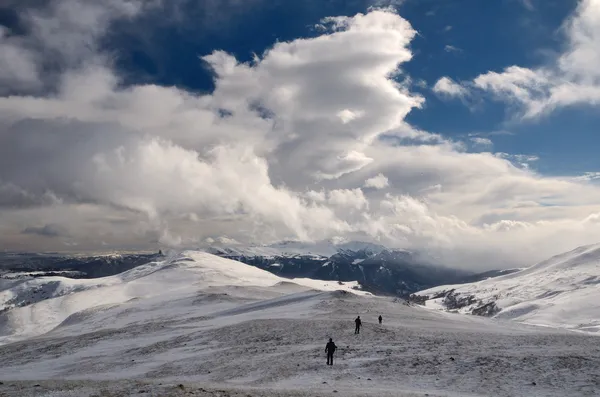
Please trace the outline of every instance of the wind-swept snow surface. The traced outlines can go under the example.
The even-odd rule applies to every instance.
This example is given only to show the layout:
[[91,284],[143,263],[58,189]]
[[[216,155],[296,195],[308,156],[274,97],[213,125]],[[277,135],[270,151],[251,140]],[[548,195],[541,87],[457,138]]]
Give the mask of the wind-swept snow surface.
[[[442,309],[454,308],[462,313],[470,313],[487,305],[496,307],[491,313],[497,318],[510,319],[532,324],[593,332],[600,332],[600,244],[578,248],[574,250],[551,258],[534,266],[515,273],[470,284],[442,286],[419,292],[417,295],[431,298],[426,303],[427,307]],[[449,298],[445,298],[451,290]]]
[[[351,287],[311,280],[285,280],[255,268],[202,253],[189,252],[165,262],[153,263],[113,277],[72,284],[56,277],[46,281],[59,283],[59,287],[44,292],[55,297],[29,305],[40,308],[22,313],[28,306],[10,309],[1,316],[5,338],[24,339],[28,334],[37,336],[0,346],[0,396],[120,396],[141,395],[164,396],[327,396],[591,396],[600,393],[598,338],[587,334],[524,325],[513,322],[438,312],[407,305],[404,301],[354,292]],[[16,334],[7,319],[16,317],[30,324],[43,324],[52,330],[40,336],[31,325],[26,333]],[[6,286],[2,302],[15,302],[26,295],[23,284]],[[327,366],[324,346],[330,336],[338,346],[334,366]],[[359,335],[354,334],[354,319],[359,314],[365,324]],[[53,315],[41,316],[41,305],[46,304]],[[383,315],[383,325],[377,324],[377,315]]]

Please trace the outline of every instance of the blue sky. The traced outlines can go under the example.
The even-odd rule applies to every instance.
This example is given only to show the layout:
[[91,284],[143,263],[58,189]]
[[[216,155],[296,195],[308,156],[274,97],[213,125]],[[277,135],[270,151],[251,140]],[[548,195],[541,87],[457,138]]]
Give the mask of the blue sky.
[[[455,139],[475,134],[491,138],[496,152],[537,156],[539,160],[529,165],[541,173],[551,175],[576,175],[600,170],[600,160],[593,145],[598,142],[596,125],[600,125],[600,116],[596,110],[583,107],[564,109],[541,120],[523,122],[515,119],[505,104],[481,94],[467,106],[459,101],[443,101],[431,91],[431,87],[441,76],[448,76],[456,81],[472,79],[487,71],[500,71],[509,66],[535,67],[544,64],[564,47],[564,35],[558,30],[566,17],[572,13],[577,4],[576,0],[552,0],[540,1],[506,0],[490,2],[475,0],[446,1],[436,0],[408,0],[394,7],[419,33],[410,46],[415,57],[401,69],[415,81],[425,81],[428,87],[412,86],[413,90],[426,98],[424,109],[414,109],[407,118],[408,122],[419,128]],[[212,72],[204,67],[198,57],[220,49],[232,54],[240,61],[250,61],[255,53],[260,54],[272,47],[275,41],[288,41],[301,37],[313,37],[321,33],[313,27],[324,17],[335,15],[351,15],[367,11],[374,2],[367,0],[345,1],[304,0],[249,3],[236,12],[221,8],[212,8],[189,2],[179,9],[179,19],[175,22],[165,17],[164,10],[146,15],[133,31],[127,23],[117,24],[103,44],[114,52],[119,66],[130,82],[151,82],[163,85],[173,85],[200,92],[209,92],[214,89]]]

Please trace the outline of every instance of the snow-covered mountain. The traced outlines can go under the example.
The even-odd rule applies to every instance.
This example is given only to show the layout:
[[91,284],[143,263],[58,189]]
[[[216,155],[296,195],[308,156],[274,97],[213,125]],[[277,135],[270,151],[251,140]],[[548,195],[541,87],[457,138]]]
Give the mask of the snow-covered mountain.
[[356,282],[341,283],[307,279],[284,279],[262,270],[235,261],[222,258],[203,252],[188,251],[163,260],[148,263],[114,276],[92,279],[74,279],[56,276],[27,279],[0,279],[0,344],[43,334],[53,329],[72,316],[79,316],[89,311],[100,310],[135,299],[160,296],[166,299],[175,299],[183,294],[196,293],[204,288],[210,288],[218,286],[250,286],[269,287],[283,282],[300,287],[326,291],[343,290],[361,294],[369,294],[362,291]]
[[[307,279],[284,279],[263,270],[203,252],[189,251],[142,265],[120,274],[96,279],[70,279],[62,277],[40,277],[33,279],[2,279],[0,287],[0,367],[0,395],[10,397],[35,396],[123,396],[140,395],[173,397],[194,396],[226,396],[299,397],[332,395],[385,397],[448,396],[598,396],[598,363],[600,359],[596,336],[473,316],[461,316],[425,309],[396,298],[375,296],[355,289],[356,283],[343,284]],[[326,366],[324,348],[330,336],[338,346],[332,366]],[[364,324],[360,334],[355,335],[353,319],[360,314]],[[383,314],[383,324],[377,324],[377,315]]]
[[439,286],[416,293],[412,300],[424,303],[427,307],[506,319],[510,319],[531,324],[595,332],[600,331],[600,244],[578,248],[574,250],[551,258],[536,265],[511,274],[468,284]]
[[206,251],[218,255],[240,256],[241,257],[259,256],[267,258],[272,257],[292,257],[296,256],[315,257],[329,257],[338,253],[349,252],[349,253],[362,252],[370,254],[376,254],[388,249],[384,246],[367,242],[354,241],[344,242],[336,242],[328,240],[313,242],[291,241],[284,241],[268,245],[253,245],[249,246],[237,245],[214,245],[206,248]]
[[336,281],[357,281],[364,289],[377,294],[407,297],[412,293],[433,286],[451,283],[459,283],[472,277],[478,278],[472,272],[462,271],[424,262],[413,252],[389,249],[383,246],[366,242],[353,242],[336,243],[329,241],[310,243],[288,241],[266,246],[214,246],[206,248],[207,252],[251,265],[283,277],[300,277]]

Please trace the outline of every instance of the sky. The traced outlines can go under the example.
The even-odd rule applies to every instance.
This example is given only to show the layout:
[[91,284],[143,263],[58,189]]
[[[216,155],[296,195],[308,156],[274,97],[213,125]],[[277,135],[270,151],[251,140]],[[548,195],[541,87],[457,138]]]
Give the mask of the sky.
[[504,268],[529,265],[575,247],[600,242],[600,159],[595,151],[600,141],[600,0],[457,0],[108,0],[100,3],[81,0],[4,0],[0,6],[0,249],[12,251],[73,251],[201,247],[208,244],[264,244],[284,240],[362,240],[413,250],[445,265],[471,269]]

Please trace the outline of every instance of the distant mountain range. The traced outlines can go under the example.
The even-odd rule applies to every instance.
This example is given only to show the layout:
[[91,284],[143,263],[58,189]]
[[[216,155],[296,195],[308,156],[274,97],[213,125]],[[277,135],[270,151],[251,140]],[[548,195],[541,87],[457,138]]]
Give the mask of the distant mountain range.
[[346,281],[356,281],[367,291],[381,295],[391,295],[406,298],[418,291],[440,285],[465,283],[505,274],[511,271],[489,271],[482,274],[449,268],[439,265],[426,263],[409,251],[389,249],[380,245],[361,242],[351,242],[340,244],[325,241],[313,244],[293,242],[285,242],[269,246],[235,247],[228,246],[207,248],[207,252],[254,266],[282,277],[293,278],[301,277],[324,280]]
[[120,254],[82,255],[46,254],[28,253],[0,253],[0,278],[35,277],[57,275],[73,278],[96,278],[115,275],[161,258],[163,254]]
[[[406,298],[418,291],[441,285],[468,283],[504,274],[508,271],[493,271],[480,274],[424,262],[416,254],[403,250],[393,250],[377,244],[358,242],[334,243],[330,241],[307,243],[292,241],[285,241],[273,245],[257,246],[244,246],[236,245],[207,247],[204,251],[221,257],[238,261],[267,271],[278,276],[288,278],[307,278],[328,281],[348,282],[357,281],[363,290],[376,294],[396,296]],[[162,252],[152,254],[128,254],[78,255],[5,253],[0,255],[0,278],[33,278],[45,276],[62,276],[79,279],[90,279],[115,275],[134,268],[163,258]]]

